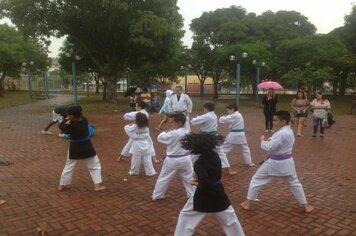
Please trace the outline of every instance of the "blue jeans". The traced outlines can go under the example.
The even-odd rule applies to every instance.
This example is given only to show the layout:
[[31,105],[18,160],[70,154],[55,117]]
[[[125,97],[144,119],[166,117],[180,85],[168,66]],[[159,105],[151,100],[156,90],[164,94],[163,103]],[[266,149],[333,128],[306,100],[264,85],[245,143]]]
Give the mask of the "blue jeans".
[[324,132],[325,128],[322,125],[323,119],[315,117],[313,117],[313,134],[316,134],[318,129],[318,126],[320,126],[320,134],[324,134]]

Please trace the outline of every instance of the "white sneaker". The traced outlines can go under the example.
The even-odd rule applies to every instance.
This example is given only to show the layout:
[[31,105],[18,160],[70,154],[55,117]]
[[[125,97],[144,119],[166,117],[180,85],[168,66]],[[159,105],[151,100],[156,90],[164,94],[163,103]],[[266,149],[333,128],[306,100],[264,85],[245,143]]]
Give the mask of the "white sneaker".
[[63,133],[59,133],[58,136],[60,137],[64,137],[66,135]]
[[45,135],[49,135],[54,134],[52,132],[43,130],[40,132]]

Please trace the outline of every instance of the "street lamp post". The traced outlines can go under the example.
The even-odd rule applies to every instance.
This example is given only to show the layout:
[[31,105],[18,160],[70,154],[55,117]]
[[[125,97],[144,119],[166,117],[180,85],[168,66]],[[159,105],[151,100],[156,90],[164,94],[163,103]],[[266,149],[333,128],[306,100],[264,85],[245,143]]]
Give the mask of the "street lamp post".
[[[257,65],[256,78],[256,103],[258,103],[259,99],[259,90],[257,86],[258,86],[260,78],[260,67],[257,63],[256,60],[253,60],[252,64],[253,63],[255,65]],[[261,65],[261,67],[265,66],[265,62],[262,62]]]
[[72,85],[74,100],[74,104],[77,105],[78,101],[77,88],[76,73],[76,69],[75,60],[80,60],[80,57],[76,55],[74,56],[73,50],[71,50],[70,53],[66,53],[66,56],[71,58],[72,60],[71,67],[72,65]]
[[[239,107],[240,97],[240,80],[241,82],[240,75],[240,63],[236,60],[239,60],[233,55],[231,56],[230,57],[230,61],[235,61],[235,60],[237,61],[236,72],[236,103]],[[249,55],[245,52],[244,51],[241,55],[242,58],[245,58]]]
[[32,96],[32,77],[31,66],[35,65],[34,64],[33,60],[28,63],[24,62],[23,61],[22,66],[26,72],[28,77],[28,85],[29,97],[31,100]]

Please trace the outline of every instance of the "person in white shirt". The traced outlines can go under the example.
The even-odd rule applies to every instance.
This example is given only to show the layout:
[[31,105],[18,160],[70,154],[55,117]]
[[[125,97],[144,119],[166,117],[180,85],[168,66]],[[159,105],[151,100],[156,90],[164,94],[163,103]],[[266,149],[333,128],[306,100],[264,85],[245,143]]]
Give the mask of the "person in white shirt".
[[194,193],[195,187],[188,182],[192,179],[193,168],[191,160],[190,152],[182,148],[182,145],[180,141],[187,133],[187,131],[184,126],[186,119],[183,114],[178,114],[173,116],[173,129],[169,131],[160,133],[157,138],[159,142],[167,145],[167,149],[166,152],[167,154],[162,166],[161,172],[158,178],[152,195],[152,200],[164,199],[169,184],[176,174],[179,174],[182,179],[183,184],[188,198]]
[[310,104],[313,111],[313,132],[312,137],[316,137],[318,126],[320,126],[320,137],[324,137],[325,126],[326,127],[328,126],[327,121],[327,117],[328,113],[331,108],[330,102],[326,99],[325,100],[321,92],[316,92],[316,97]]
[[[149,119],[149,115],[148,113],[145,109],[146,107],[146,103],[142,101],[138,101],[136,104],[135,109],[136,111],[125,113],[123,117],[125,121],[135,121],[137,113],[141,113],[145,114]],[[129,138],[128,142],[127,143],[122,150],[120,155],[117,159],[117,161],[121,161],[123,158],[128,157],[130,156],[130,152],[129,152],[132,145],[133,140]],[[151,137],[149,135],[150,142],[152,143],[151,147],[151,151],[152,157],[154,163],[158,163],[159,161],[156,157],[155,151]]]
[[144,167],[146,176],[152,176],[156,174],[156,172],[153,167],[151,156],[152,148],[151,149],[152,144],[152,140],[150,138],[148,126],[148,119],[146,115],[140,112],[136,114],[135,123],[136,124],[126,125],[124,129],[126,133],[132,141],[132,143],[129,152],[131,155],[131,167],[128,175],[139,175],[140,168],[142,162]]
[[279,128],[278,132],[274,133],[270,139],[266,140],[264,135],[260,136],[261,142],[261,149],[268,151],[268,157],[257,171],[252,178],[248,191],[247,198],[241,205],[245,210],[250,210],[251,201],[256,200],[260,189],[269,182],[276,177],[281,177],[285,182],[296,199],[297,199],[298,203],[304,206],[304,211],[308,213],[313,211],[313,207],[309,204],[307,202],[302,185],[299,181],[296,173],[295,164],[292,155],[292,150],[295,140],[293,131],[290,127],[289,122],[291,118],[289,111],[279,111],[274,114],[273,121],[275,127]]
[[252,163],[250,151],[245,134],[244,120],[241,114],[238,110],[238,106],[234,103],[227,106],[227,111],[228,115],[223,116],[219,118],[219,123],[224,124],[228,124],[229,132],[227,136],[223,145],[223,151],[227,154],[232,150],[234,146],[239,146],[241,149],[245,164],[249,166],[256,166]]
[[175,90],[175,94],[171,96],[170,100],[168,104],[168,109],[169,113],[177,114],[178,113],[182,113],[185,115],[187,122],[185,123],[185,127],[188,132],[190,132],[191,131],[189,121],[189,115],[192,111],[193,105],[192,101],[188,95],[183,93],[183,89],[182,86],[176,86]]
[[[196,117],[191,120],[191,122],[193,126],[200,125],[200,131],[203,132],[207,133],[214,136],[217,135],[217,117],[214,111],[215,107],[214,103],[208,102],[203,105],[204,109],[204,114]],[[229,174],[232,175],[236,174],[238,172],[231,170],[230,165],[225,153],[223,150],[222,145],[218,145],[215,149],[215,152],[217,152],[220,158],[222,164],[222,168],[227,168]]]

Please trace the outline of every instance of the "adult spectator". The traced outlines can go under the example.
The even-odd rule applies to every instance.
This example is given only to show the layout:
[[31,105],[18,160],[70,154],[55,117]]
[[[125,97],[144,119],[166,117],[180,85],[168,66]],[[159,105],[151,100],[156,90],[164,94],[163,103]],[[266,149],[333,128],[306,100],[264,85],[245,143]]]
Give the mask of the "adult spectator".
[[326,99],[323,96],[321,92],[316,92],[316,97],[311,103],[311,107],[313,111],[313,132],[312,136],[316,138],[318,128],[320,125],[320,137],[324,137],[324,131],[326,126],[328,126],[327,123],[327,118],[328,112],[331,108],[330,102]]
[[142,91],[141,96],[141,100],[145,102],[146,104],[146,111],[149,112],[151,111],[151,95],[148,91],[147,88],[144,88]]
[[307,100],[304,92],[300,90],[299,92],[298,90],[296,97],[292,100],[291,105],[293,112],[294,118],[294,123],[297,127],[297,136],[303,136],[301,132],[304,125],[304,122],[307,116],[308,112],[309,105],[309,101]]
[[193,105],[192,101],[188,95],[183,93],[183,89],[180,85],[175,87],[175,94],[171,96],[171,97],[168,104],[168,109],[169,113],[177,114],[178,113],[183,113],[186,117],[185,127],[188,132],[192,131],[191,130],[190,128],[189,115],[192,111]]
[[275,94],[274,89],[270,88],[269,88],[266,95],[263,96],[262,103],[264,106],[263,110],[265,118],[265,132],[274,132],[273,129],[273,116],[276,111],[277,98]]

